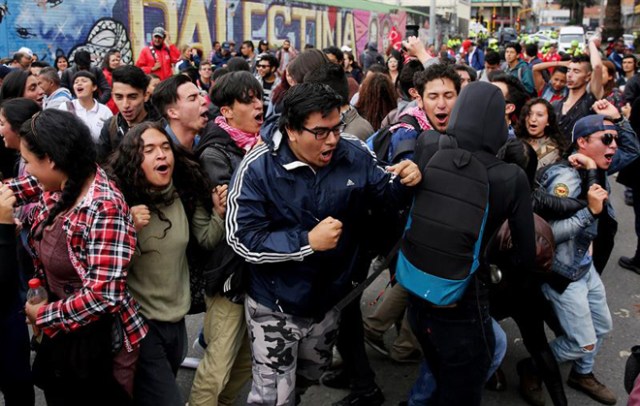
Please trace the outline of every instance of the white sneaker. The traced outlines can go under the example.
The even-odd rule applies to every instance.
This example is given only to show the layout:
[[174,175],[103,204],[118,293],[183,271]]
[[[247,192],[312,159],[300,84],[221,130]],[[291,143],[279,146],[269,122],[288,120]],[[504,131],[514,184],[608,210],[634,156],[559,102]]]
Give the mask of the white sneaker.
[[201,360],[200,358],[190,357],[186,357],[182,363],[180,367],[192,369],[197,369],[198,365]]

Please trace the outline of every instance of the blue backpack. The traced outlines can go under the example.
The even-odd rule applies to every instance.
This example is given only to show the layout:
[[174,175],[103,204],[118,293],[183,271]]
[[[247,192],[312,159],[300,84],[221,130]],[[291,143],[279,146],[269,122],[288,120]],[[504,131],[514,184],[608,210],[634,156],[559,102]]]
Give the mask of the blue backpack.
[[422,170],[423,180],[416,193],[402,241],[397,263],[396,276],[399,283],[410,292],[436,305],[451,305],[460,299],[481,262],[481,246],[489,210],[489,185],[487,169],[501,162],[494,156],[483,151],[471,152],[456,147],[443,148],[442,137],[440,147]]

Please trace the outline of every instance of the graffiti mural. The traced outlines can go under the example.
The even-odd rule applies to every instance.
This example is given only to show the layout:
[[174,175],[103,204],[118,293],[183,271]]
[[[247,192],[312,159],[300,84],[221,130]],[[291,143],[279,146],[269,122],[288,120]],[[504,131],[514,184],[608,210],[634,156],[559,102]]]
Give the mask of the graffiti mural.
[[306,3],[275,1],[215,0],[6,0],[0,7],[0,55],[7,56],[24,46],[31,48],[42,60],[50,62],[61,52],[72,59],[75,51],[82,48],[90,51],[98,62],[110,48],[121,49],[125,63],[134,60],[144,46],[150,42],[153,27],[164,26],[172,43],[200,45],[208,55],[214,41],[234,40],[237,44],[249,38],[255,41],[266,38],[272,46],[280,46],[284,39],[289,39],[296,49],[303,49],[307,43],[319,48],[346,45],[360,53],[365,49],[368,42],[376,42],[380,51],[388,46],[388,35],[394,26],[404,36],[406,13],[386,14]]

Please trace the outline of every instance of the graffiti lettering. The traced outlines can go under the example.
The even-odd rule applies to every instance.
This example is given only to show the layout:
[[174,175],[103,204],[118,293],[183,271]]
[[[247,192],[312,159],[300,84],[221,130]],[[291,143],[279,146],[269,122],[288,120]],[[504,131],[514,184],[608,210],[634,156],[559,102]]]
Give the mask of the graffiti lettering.
[[0,52],[6,56],[23,46],[30,47],[40,58],[52,62],[57,52],[69,56],[77,48],[88,47],[98,60],[110,47],[126,46],[132,60],[151,41],[151,32],[155,26],[162,26],[167,30],[169,40],[174,43],[199,45],[208,54],[214,41],[235,41],[267,39],[272,46],[279,47],[284,39],[289,39],[295,48],[302,49],[308,43],[320,49],[332,45],[346,45],[360,53],[370,41],[377,42],[380,50],[384,48],[390,27],[396,27],[403,36],[406,13],[385,14],[305,3],[237,0],[103,0],[96,2],[73,0],[56,1],[55,7],[39,7],[38,1],[6,0],[1,10],[12,10],[11,14],[3,11],[0,21]]

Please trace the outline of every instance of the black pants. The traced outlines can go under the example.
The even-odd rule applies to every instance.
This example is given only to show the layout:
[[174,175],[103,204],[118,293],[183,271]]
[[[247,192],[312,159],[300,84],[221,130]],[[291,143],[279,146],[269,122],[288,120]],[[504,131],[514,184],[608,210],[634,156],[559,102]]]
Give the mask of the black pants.
[[520,274],[519,269],[503,267],[505,274],[505,280],[491,293],[491,314],[498,320],[511,316],[518,326],[522,336],[524,345],[531,356],[546,386],[554,406],[568,405],[560,373],[557,362],[549,346],[544,327],[545,320],[557,335],[563,334],[551,305],[542,294],[540,283],[533,276],[525,278],[515,276]]
[[184,319],[176,323],[147,320],[150,328],[148,333],[141,343],[134,384],[134,405],[163,406],[171,406],[184,405],[185,401],[176,380],[176,376],[179,368],[186,355],[187,349],[187,333]]
[[344,370],[351,381],[352,387],[354,391],[360,391],[369,389],[375,386],[375,374],[371,368],[368,359],[365,348],[362,315],[360,307],[361,296],[354,300],[346,307],[342,311],[337,342],[337,347],[344,361]]
[[463,299],[455,308],[435,308],[425,301],[412,295],[409,300],[409,322],[420,344],[437,383],[437,387],[430,404],[443,406],[458,405],[472,406],[480,405],[483,387],[493,358],[495,339],[488,304]]
[[31,374],[29,337],[24,313],[16,291],[16,299],[14,305],[4,314],[0,314],[0,389],[4,396],[6,406],[34,406],[34,391]]

